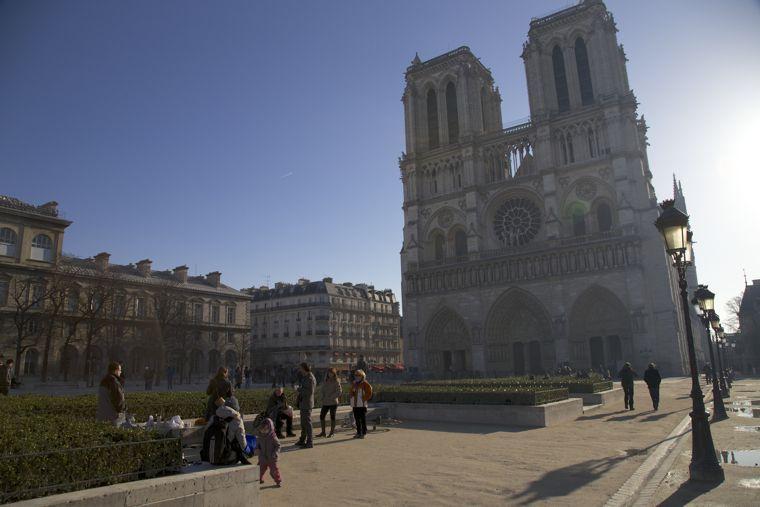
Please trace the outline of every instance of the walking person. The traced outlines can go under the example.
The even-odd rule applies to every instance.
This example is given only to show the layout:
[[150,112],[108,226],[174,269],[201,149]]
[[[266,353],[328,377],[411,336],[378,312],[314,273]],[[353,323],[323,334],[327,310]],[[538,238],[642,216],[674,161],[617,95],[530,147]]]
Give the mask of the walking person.
[[300,413],[301,435],[296,445],[305,448],[313,448],[313,428],[311,418],[311,412],[314,406],[314,392],[316,380],[308,364],[304,362],[299,365],[299,374],[300,378],[299,382],[297,403]]
[[166,369],[167,385],[168,390],[173,390],[174,386],[174,380],[175,370],[173,366],[172,365],[168,365]]
[[366,380],[366,373],[361,369],[355,370],[355,378],[351,385],[349,396],[350,405],[351,405],[356,423],[357,432],[354,438],[358,438],[363,439],[367,433],[366,417],[368,402],[372,396],[372,387]]
[[276,434],[274,426],[271,419],[265,418],[258,428],[257,432],[256,447],[258,454],[258,460],[260,471],[260,485],[264,482],[263,478],[268,468],[272,478],[275,482],[276,486],[280,488],[282,480],[278,465],[279,453],[281,445]]
[[9,390],[12,384],[12,380],[13,360],[9,358],[4,364],[0,365],[0,394],[7,396],[9,395]]
[[[342,387],[338,378],[336,368],[328,368],[325,380],[321,385],[322,405],[320,415],[321,432],[317,437],[333,437],[336,424],[336,414],[337,408],[340,402],[340,397],[342,393]],[[330,415],[330,433],[325,435],[326,415],[329,411]]]
[[252,372],[250,367],[246,366],[244,370],[245,388],[248,389],[251,387],[251,380]]
[[96,413],[96,420],[103,421],[116,425],[120,417],[126,410],[125,398],[123,386],[120,377],[122,373],[122,366],[117,362],[110,362],[108,366],[108,371],[99,384]]
[[646,383],[652,400],[654,412],[658,410],[659,402],[659,389],[661,381],[661,376],[654,363],[650,363],[644,375],[644,380]]
[[148,391],[152,389],[153,377],[153,372],[149,366],[145,366],[144,375],[144,380],[145,390]]
[[242,370],[241,366],[238,365],[235,370],[234,378],[235,384],[235,389],[240,389],[242,384],[243,377]]
[[634,377],[638,377],[637,373],[632,368],[631,363],[626,362],[618,374],[621,381],[621,385],[624,392],[624,398],[625,408],[629,410],[634,410]]

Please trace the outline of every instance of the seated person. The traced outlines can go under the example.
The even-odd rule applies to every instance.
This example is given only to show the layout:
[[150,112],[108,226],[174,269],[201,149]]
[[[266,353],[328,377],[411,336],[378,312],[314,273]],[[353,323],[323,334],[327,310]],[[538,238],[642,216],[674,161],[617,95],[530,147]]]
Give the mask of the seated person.
[[[243,420],[240,413],[229,405],[237,404],[237,400],[232,398],[226,402],[224,398],[220,397],[215,401],[216,409],[214,416],[223,419],[229,419],[227,429],[227,438],[236,454],[239,461],[244,464],[250,464],[243,451],[247,445],[245,437],[245,430]],[[213,424],[213,417],[209,424]]]
[[282,421],[286,420],[286,431],[288,437],[294,437],[295,435],[292,430],[293,426],[293,410],[288,404],[283,388],[276,387],[269,399],[265,412],[266,416],[273,420],[275,424],[276,436],[283,439],[282,430]]

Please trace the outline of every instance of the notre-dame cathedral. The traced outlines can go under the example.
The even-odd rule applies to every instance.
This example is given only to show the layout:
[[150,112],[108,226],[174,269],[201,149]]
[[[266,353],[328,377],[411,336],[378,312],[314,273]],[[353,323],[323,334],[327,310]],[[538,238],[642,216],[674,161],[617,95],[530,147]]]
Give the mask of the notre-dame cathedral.
[[[527,81],[531,121],[504,129],[502,122],[500,93],[489,71],[466,46],[422,62],[417,55],[407,70],[403,99],[407,148],[399,161],[404,192],[404,238],[401,252],[405,359],[408,366],[433,375],[464,374],[496,375],[542,373],[566,362],[577,368],[618,369],[627,360],[640,370],[655,361],[665,375],[688,372],[685,335],[677,295],[677,280],[654,222],[659,212],[647,156],[646,126],[628,82],[625,53],[617,41],[615,20],[601,0],[588,0],[550,15],[532,20],[522,53]],[[676,186],[676,204],[685,208],[684,196]],[[699,356],[705,338],[695,329]],[[690,291],[697,278],[691,268]]]

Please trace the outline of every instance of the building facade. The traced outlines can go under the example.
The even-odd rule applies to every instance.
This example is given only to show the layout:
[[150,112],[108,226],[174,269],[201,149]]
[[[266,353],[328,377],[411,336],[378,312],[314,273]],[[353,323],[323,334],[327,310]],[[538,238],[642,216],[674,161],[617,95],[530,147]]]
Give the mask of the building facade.
[[277,283],[273,289],[265,286],[245,290],[250,294],[250,303],[253,355],[256,367],[268,376],[282,369],[289,371],[301,362],[307,362],[320,371],[333,367],[345,373],[363,356],[368,365],[395,365],[402,362],[399,305],[391,289],[377,290],[371,285],[346,283],[336,284],[330,277],[319,281],[301,279],[295,284]]
[[150,259],[127,265],[111,264],[108,252],[84,259],[63,254],[64,234],[71,222],[59,217],[56,202],[36,206],[0,195],[0,349],[6,357],[18,358],[16,370],[19,377],[41,376],[43,368],[46,378],[76,380],[100,376],[109,360],[122,361],[127,379],[141,379],[146,365],[162,376],[167,364],[175,368],[177,381],[205,378],[222,365],[248,364],[250,359],[250,330],[246,295],[221,283],[221,273],[214,272],[204,276],[189,276],[187,266],[180,266],[171,271],[153,270]]
[[734,358],[734,365],[736,369],[747,375],[757,375],[760,371],[760,279],[754,279],[752,285],[746,285],[739,309],[739,327],[740,331],[737,336],[730,338],[730,342],[735,343]]
[[[675,273],[664,251],[662,239],[653,224],[659,212],[647,155],[647,128],[628,83],[625,53],[617,41],[615,21],[601,0],[588,0],[548,16],[533,19],[523,49],[531,120],[505,129],[502,124],[500,91],[488,70],[466,46],[424,62],[417,55],[407,70],[403,98],[407,147],[399,161],[404,193],[404,227],[401,260],[406,364],[433,375],[477,373],[490,375],[540,373],[564,363],[580,368],[619,368],[624,360],[641,369],[652,360],[667,374],[682,374],[689,367]],[[705,338],[696,334],[697,347]]]

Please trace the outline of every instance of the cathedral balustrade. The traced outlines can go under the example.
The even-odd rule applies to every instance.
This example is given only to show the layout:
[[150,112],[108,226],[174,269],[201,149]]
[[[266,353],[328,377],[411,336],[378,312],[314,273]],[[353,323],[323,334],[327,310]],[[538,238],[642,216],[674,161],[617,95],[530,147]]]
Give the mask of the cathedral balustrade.
[[501,130],[497,135],[488,135],[481,137],[478,141],[481,146],[487,181],[492,182],[528,175],[533,172],[533,140],[535,136],[535,129],[530,121]]
[[434,266],[410,265],[405,275],[406,294],[424,294],[501,284],[544,279],[552,277],[619,269],[639,264],[639,237],[635,235],[622,235],[618,233],[575,238],[575,244],[562,244],[562,240],[551,240],[532,247],[530,251],[509,249],[481,252],[478,260]]

